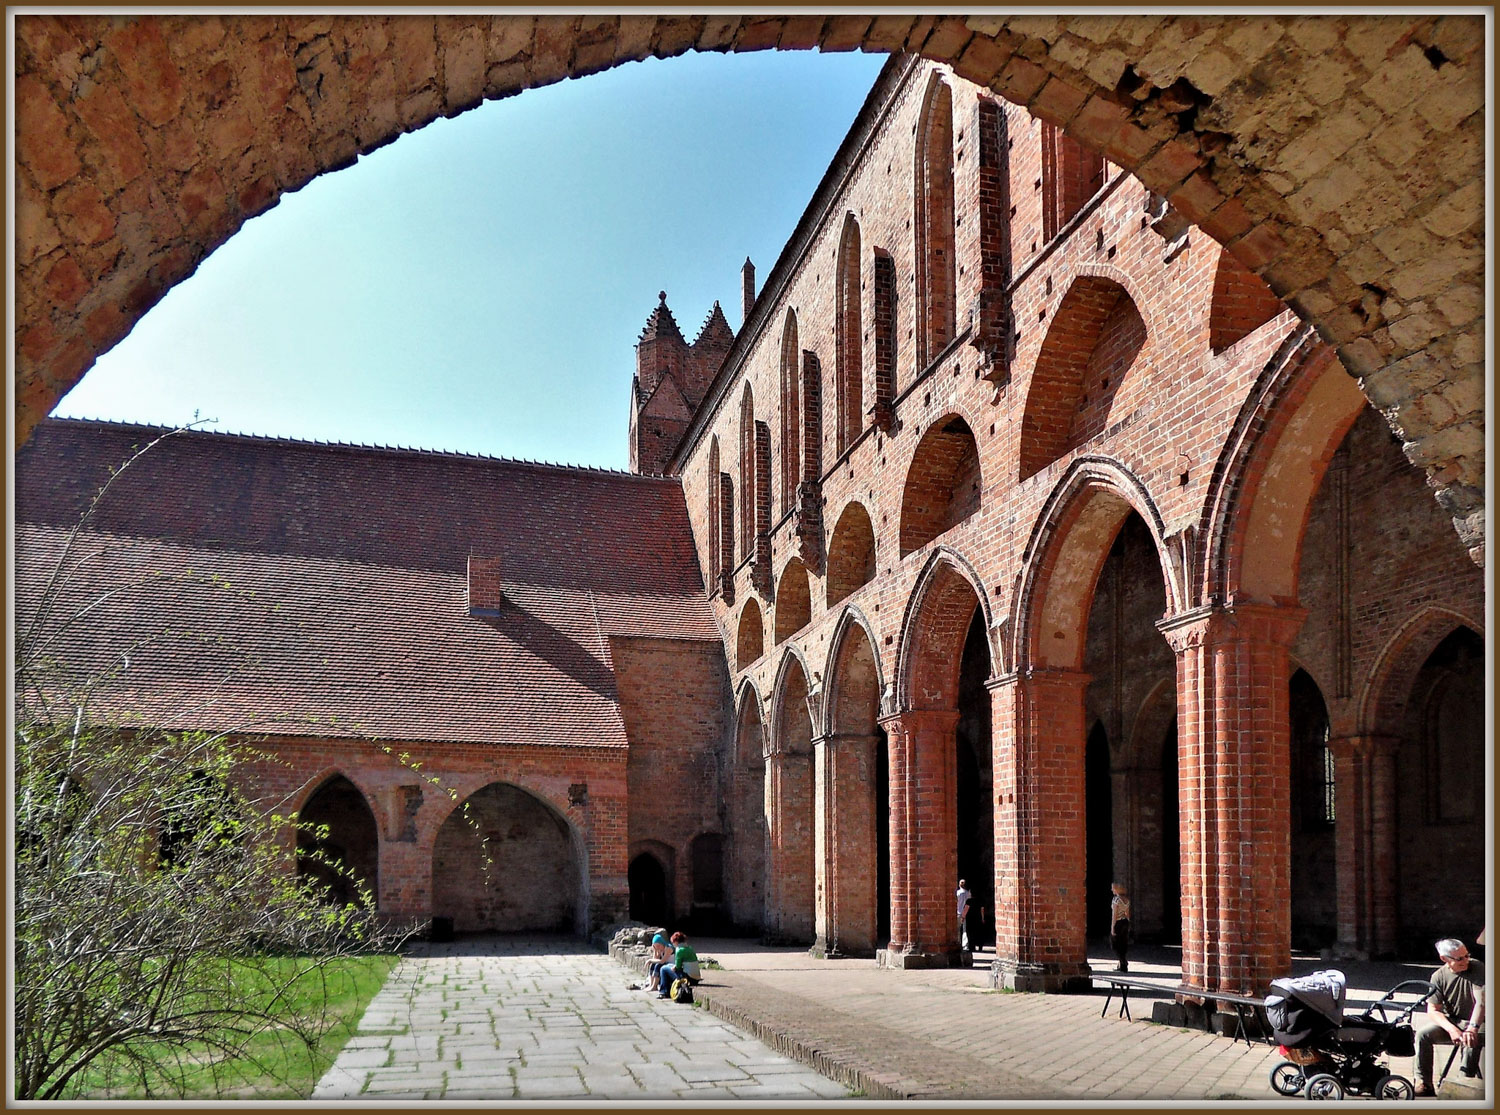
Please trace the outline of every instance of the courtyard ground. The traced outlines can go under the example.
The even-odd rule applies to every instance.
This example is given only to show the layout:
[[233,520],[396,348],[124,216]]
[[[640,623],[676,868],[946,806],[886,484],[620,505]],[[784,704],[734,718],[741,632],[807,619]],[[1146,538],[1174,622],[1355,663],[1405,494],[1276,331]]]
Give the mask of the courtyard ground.
[[[570,938],[474,936],[449,944],[416,945],[372,1003],[359,1031],[318,1086],[315,1098],[513,1100],[822,1100],[838,1098],[941,1100],[1253,1100],[1291,1103],[1270,1091],[1269,1070],[1280,1059],[1273,1047],[1150,1022],[1150,998],[1132,994],[1133,1022],[1119,1016],[1116,1000],[1101,1017],[1104,995],[1013,995],[988,989],[989,953],[979,952],[974,969],[880,970],[869,960],[817,960],[802,951],[731,939],[697,940],[698,952],[723,966],[705,971],[697,1008],[682,1007],[627,988],[640,974]],[[1404,979],[1427,977],[1426,965],[1346,964],[1352,1010]],[[1175,954],[1168,950],[1137,950],[1130,974],[1176,983]],[[1390,1069],[1409,1076],[1410,1060],[1399,1057]],[[1457,1098],[1483,1099],[1483,1092],[1459,1087]],[[1299,972],[1326,965],[1309,958],[1294,965]],[[1114,964],[1102,954],[1092,958],[1096,970]]]

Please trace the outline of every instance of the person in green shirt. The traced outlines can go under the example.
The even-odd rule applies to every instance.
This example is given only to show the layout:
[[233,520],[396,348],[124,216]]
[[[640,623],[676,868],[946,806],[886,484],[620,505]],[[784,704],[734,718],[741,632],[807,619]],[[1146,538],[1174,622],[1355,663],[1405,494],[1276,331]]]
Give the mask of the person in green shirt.
[[679,931],[672,934],[671,943],[675,949],[672,963],[665,965],[660,969],[658,998],[669,999],[672,983],[679,978],[686,978],[692,983],[697,983],[701,978],[701,966],[696,952],[687,942],[686,935]]

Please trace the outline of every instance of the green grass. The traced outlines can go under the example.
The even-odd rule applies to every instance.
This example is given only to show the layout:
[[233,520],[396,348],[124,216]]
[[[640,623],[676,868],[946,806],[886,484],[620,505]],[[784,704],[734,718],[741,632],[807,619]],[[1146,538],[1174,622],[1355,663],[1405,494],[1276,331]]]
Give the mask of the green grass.
[[[276,1006],[276,1017],[313,1023],[322,1036],[311,1048],[289,1028],[274,1027],[236,1044],[237,1055],[231,1057],[200,1042],[185,1046],[146,1042],[99,1057],[84,1073],[71,1099],[306,1099],[353,1033],[365,1009],[399,958],[387,953],[331,961],[297,979],[290,994]],[[295,975],[305,960],[291,957],[260,959],[251,964],[235,963],[235,992],[245,1003],[265,1007],[274,999],[273,989]]]

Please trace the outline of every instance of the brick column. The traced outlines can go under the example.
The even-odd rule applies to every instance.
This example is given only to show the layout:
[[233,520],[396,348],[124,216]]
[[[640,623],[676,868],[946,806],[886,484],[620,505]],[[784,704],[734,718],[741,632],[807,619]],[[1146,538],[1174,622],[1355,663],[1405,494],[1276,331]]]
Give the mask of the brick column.
[[814,773],[816,806],[815,859],[818,870],[815,949],[826,957],[873,956],[875,952],[877,866],[874,861],[877,810],[885,804],[874,801],[876,740],[874,736],[833,734],[814,740]]
[[1398,742],[1394,737],[1354,736],[1330,739],[1335,763],[1336,823],[1336,882],[1338,901],[1338,936],[1334,951],[1340,956],[1364,959],[1395,953],[1395,753]]
[[1084,778],[1085,726],[1084,696],[1090,675],[1070,670],[1037,670],[1027,674],[1012,674],[989,682],[992,704],[995,817],[996,952],[1000,986],[1025,991],[1053,991],[1088,985],[1086,932]]
[[767,832],[765,940],[769,943],[808,944],[814,933],[807,893],[815,884],[808,870],[812,838],[809,755],[777,751],[767,757],[765,768]]
[[888,732],[890,777],[891,941],[877,956],[881,966],[897,968],[950,967],[958,960],[958,930],[954,900],[957,879],[956,820],[956,728],[959,718],[956,710],[909,710],[881,720]]
[[1178,655],[1178,740],[1181,781],[1182,971],[1184,985],[1209,990],[1261,995],[1271,979],[1286,974],[1290,964],[1290,817],[1289,646],[1305,617],[1305,610],[1259,605],[1198,609],[1158,624]]
[[380,843],[377,906],[382,914],[398,918],[429,919],[432,914],[432,861],[433,849],[431,841],[382,839]]

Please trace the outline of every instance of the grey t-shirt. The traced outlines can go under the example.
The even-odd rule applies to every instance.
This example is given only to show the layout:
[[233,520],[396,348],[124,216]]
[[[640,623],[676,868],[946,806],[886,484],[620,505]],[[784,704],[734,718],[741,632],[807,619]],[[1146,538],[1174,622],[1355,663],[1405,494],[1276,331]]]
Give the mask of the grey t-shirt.
[[1467,1021],[1471,1016],[1477,997],[1482,994],[1485,983],[1485,972],[1483,963],[1471,958],[1464,972],[1453,972],[1445,965],[1434,972],[1431,978],[1435,991],[1427,1001],[1440,1006],[1449,1019],[1455,1023]]

